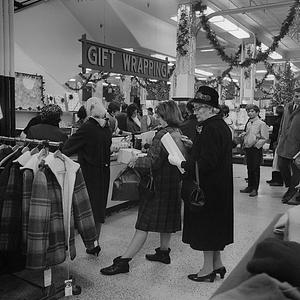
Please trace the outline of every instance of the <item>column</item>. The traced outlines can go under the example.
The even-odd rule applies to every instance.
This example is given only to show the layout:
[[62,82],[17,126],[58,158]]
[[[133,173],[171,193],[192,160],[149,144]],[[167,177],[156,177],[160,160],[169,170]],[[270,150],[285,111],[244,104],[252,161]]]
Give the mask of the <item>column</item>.
[[125,75],[121,77],[120,84],[120,89],[123,94],[125,99],[125,103],[130,104],[130,100],[131,84],[131,76],[127,75]]
[[0,70],[0,119],[0,135],[13,136],[15,135],[15,84],[14,61],[14,0],[0,0]]
[[194,88],[195,80],[194,76],[195,70],[196,37],[194,32],[195,24],[195,12],[193,12],[191,3],[184,3],[178,5],[178,16],[177,39],[177,45],[176,66],[175,73],[173,78],[174,82],[174,89],[175,93],[174,100],[187,100],[194,97]]

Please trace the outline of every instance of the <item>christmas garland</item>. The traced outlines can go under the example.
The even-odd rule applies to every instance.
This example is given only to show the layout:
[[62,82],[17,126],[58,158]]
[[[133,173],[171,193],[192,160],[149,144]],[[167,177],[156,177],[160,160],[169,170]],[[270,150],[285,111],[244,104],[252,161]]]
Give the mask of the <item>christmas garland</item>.
[[282,23],[279,35],[274,36],[272,44],[266,51],[259,50],[255,58],[248,58],[241,62],[237,59],[236,55],[230,55],[230,56],[225,53],[225,49],[219,42],[215,32],[211,28],[209,22],[209,18],[203,13],[206,8],[206,5],[203,5],[201,0],[196,4],[193,9],[199,10],[201,14],[200,19],[200,23],[197,27],[197,31],[202,27],[206,31],[206,35],[208,39],[222,60],[230,64],[230,65],[244,67],[242,68],[248,67],[252,64],[256,64],[263,61],[266,61],[270,53],[275,51],[277,49],[279,42],[289,31],[290,26],[293,22],[296,12],[300,0],[295,0],[295,2],[290,9],[288,14],[286,18]]
[[178,53],[182,56],[185,56],[188,52],[188,46],[190,38],[189,25],[188,15],[186,13],[184,9],[182,9],[180,13],[180,17],[178,25],[177,41],[177,45],[176,49]]

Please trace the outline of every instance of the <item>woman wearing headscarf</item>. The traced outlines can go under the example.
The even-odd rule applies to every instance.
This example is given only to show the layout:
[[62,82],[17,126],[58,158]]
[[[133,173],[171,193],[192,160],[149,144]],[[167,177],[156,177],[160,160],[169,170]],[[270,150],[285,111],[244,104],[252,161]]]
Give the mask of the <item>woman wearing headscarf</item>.
[[[106,116],[107,112],[102,103],[101,99],[94,97],[88,99],[85,106],[88,118],[82,125],[66,142],[63,148],[63,152],[69,156],[75,153],[78,153],[78,161],[81,167],[86,184],[91,204],[98,235],[98,241],[100,236],[101,226],[105,219],[105,215],[110,178],[110,148],[112,140],[112,134],[108,124]],[[89,254],[94,254],[98,255],[101,249],[99,245],[91,250],[85,250]]]
[[136,104],[133,103],[129,105],[127,109],[127,131],[131,132],[132,133],[140,133],[141,131],[141,123],[140,119],[138,115],[138,108]]
[[47,140],[57,142],[65,142],[68,138],[66,134],[59,128],[59,122],[61,121],[61,117],[63,112],[59,106],[55,104],[50,104],[45,106],[41,109],[40,118],[40,123],[36,125],[30,127],[27,132],[27,138],[32,139]]
[[183,242],[190,245],[193,250],[203,251],[204,255],[204,262],[202,268],[195,274],[188,275],[188,279],[198,282],[208,281],[213,282],[218,273],[223,279],[226,271],[221,259],[221,252],[228,244],[233,243],[233,184],[232,161],[232,140],[230,130],[220,114],[218,102],[219,94],[212,88],[207,86],[203,86],[199,88],[195,97],[192,101],[194,105],[194,112],[200,125],[191,149],[190,158],[186,161],[179,161],[173,156],[169,155],[169,163],[185,168],[187,178],[195,179],[195,164],[197,161],[199,173],[199,185],[203,189],[206,203],[201,211],[193,212],[185,203],[184,212],[183,235]]

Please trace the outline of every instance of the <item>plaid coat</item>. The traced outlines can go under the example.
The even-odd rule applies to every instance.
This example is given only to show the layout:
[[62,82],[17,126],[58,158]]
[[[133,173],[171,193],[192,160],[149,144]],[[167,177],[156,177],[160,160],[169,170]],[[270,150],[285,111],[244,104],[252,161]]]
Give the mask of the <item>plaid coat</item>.
[[4,195],[2,210],[2,214],[0,216],[0,251],[16,251],[20,250],[21,246],[21,225],[22,203],[22,176],[19,163],[13,163],[10,169],[6,191]]
[[[60,186],[55,176],[48,166],[45,165],[42,170],[39,170],[36,174],[33,181],[32,188],[28,219],[27,256],[26,267],[30,269],[41,269],[61,263],[65,260],[67,245],[64,224],[62,201],[61,197],[62,193]],[[96,237],[96,230],[91,208],[84,180],[80,169],[76,172],[76,177],[72,199],[70,232],[69,247],[71,260],[75,258],[76,254],[74,234],[74,228],[75,224],[82,238],[86,248],[93,248]]]
[[168,132],[170,133],[178,145],[180,150],[185,154],[185,148],[181,141],[181,133],[178,128],[167,127],[157,132],[148,151],[147,156],[138,158],[135,165],[136,169],[141,172],[149,172],[151,167],[154,183],[155,194],[154,199],[147,201],[140,194],[140,202],[138,216],[136,224],[136,229],[147,231],[169,233],[175,232],[181,230],[181,206],[180,189],[181,175],[177,167],[171,165],[168,161],[168,153],[162,144],[161,139],[164,134]]

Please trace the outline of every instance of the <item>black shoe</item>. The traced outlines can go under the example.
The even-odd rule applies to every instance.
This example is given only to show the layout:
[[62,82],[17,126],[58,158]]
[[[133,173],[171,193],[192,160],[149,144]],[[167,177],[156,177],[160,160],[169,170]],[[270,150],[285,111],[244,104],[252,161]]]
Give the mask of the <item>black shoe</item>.
[[251,187],[246,187],[246,188],[239,191],[242,193],[249,193],[253,190],[252,189]]
[[290,201],[297,192],[298,191],[294,188],[289,188],[285,194],[284,194],[282,199],[282,203],[286,203]]
[[250,197],[254,197],[258,195],[258,194],[257,190],[252,190],[249,194]]
[[214,271],[206,275],[202,276],[198,276],[198,274],[192,274],[188,275],[188,278],[193,281],[200,282],[214,282],[216,275],[216,274]]
[[275,182],[270,182],[269,185],[272,186],[283,186],[283,183]]
[[153,254],[146,254],[145,256],[147,260],[152,261],[156,261],[161,262],[165,264],[170,264],[171,261],[170,258],[169,254],[171,250],[169,247],[168,250],[161,250],[160,248],[156,248],[155,251],[157,253]]
[[104,275],[113,275],[123,273],[128,273],[129,271],[129,260],[130,262],[131,258],[123,258],[120,256],[118,257],[117,257],[113,260],[113,264],[111,266],[104,268],[103,268],[99,271]]
[[221,267],[217,269],[216,269],[213,271],[216,275],[219,274],[221,279],[223,279],[227,271],[225,267],[223,267],[225,266]]
[[102,250],[101,249],[99,245],[91,249],[86,249],[86,253],[89,254],[97,256],[100,254],[98,253]]

